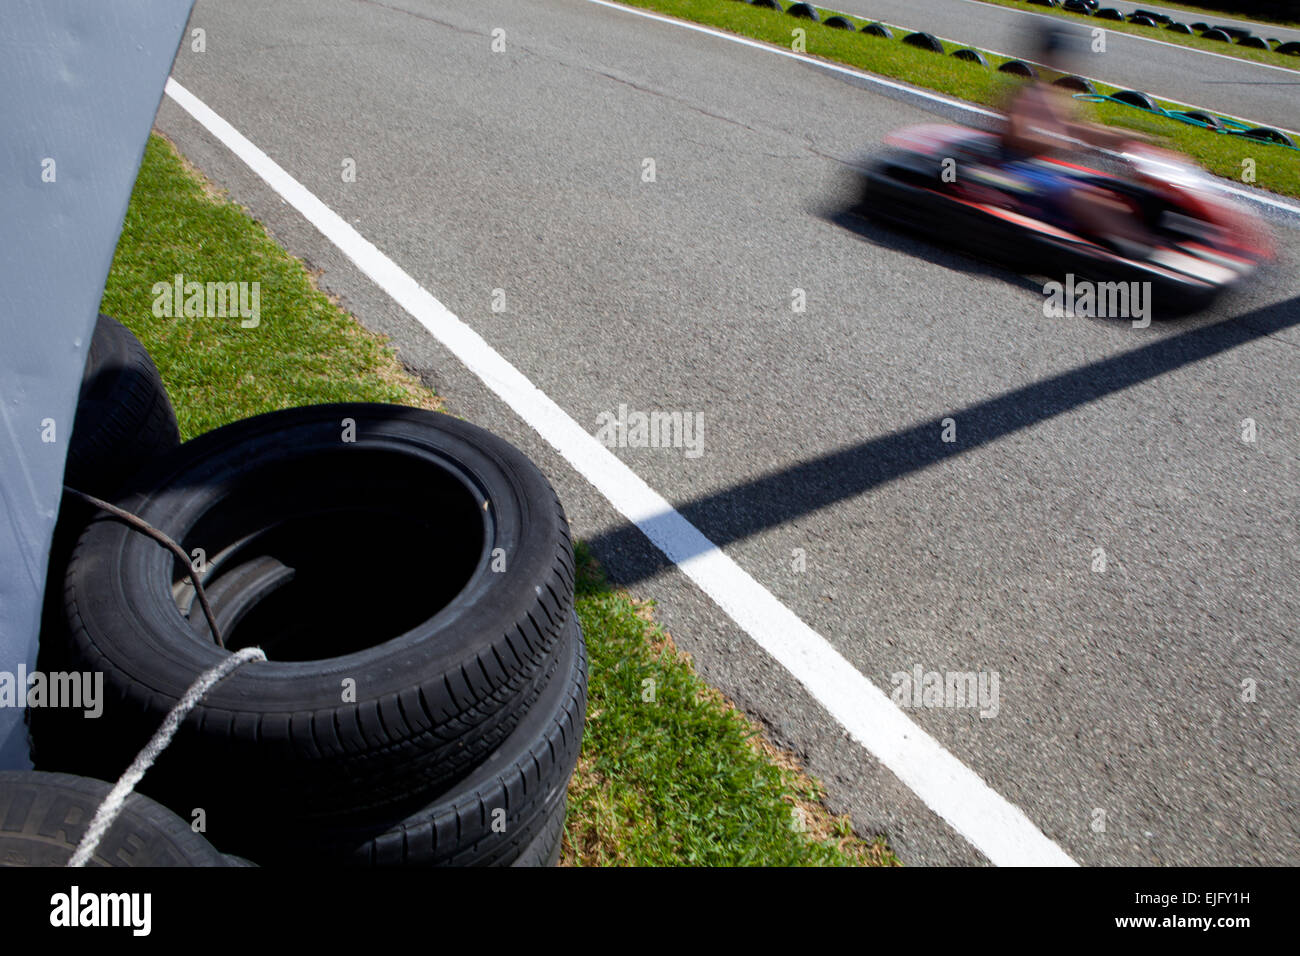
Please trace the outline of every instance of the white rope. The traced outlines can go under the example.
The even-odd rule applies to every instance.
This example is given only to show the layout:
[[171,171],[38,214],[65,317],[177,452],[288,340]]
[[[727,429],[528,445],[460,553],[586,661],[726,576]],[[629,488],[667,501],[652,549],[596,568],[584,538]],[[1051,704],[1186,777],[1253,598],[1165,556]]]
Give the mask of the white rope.
[[67,866],[82,867],[91,859],[102,839],[117,817],[135,786],[170,743],[182,721],[208,691],[238,667],[251,660],[266,660],[266,654],[259,647],[246,647],[232,654],[217,665],[199,676],[169,713],[158,730],[137,756],[100,805]]

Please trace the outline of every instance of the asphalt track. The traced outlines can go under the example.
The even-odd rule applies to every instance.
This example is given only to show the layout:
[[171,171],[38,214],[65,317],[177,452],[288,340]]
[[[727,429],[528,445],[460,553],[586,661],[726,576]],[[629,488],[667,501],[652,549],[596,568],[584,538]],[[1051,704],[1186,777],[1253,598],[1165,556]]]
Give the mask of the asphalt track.
[[[207,30],[207,52],[181,51],[173,75],[393,259],[592,433],[602,412],[676,410],[704,415],[703,454],[690,458],[683,448],[616,448],[613,452],[883,690],[911,670],[998,672],[998,715],[983,720],[972,708],[909,707],[908,714],[1081,864],[1297,864],[1297,633],[1300,616],[1297,372],[1300,341],[1300,236],[1279,227],[1282,261],[1273,274],[1205,315],[1137,330],[1126,321],[1044,317],[1042,284],[874,226],[851,231],[832,220],[854,189],[847,163],[893,128],[934,115],[830,71],[580,0],[476,3],[300,0],[272,5],[200,0],[190,22]],[[978,852],[842,731],[823,709],[466,369],[195,121],[165,99],[158,123],[190,159],[254,213],[364,324],[392,336],[403,360],[440,391],[457,413],[507,436],[533,455],[556,484],[575,528],[618,579],[646,598],[708,680],[766,723],[774,740],[797,751],[863,833],[884,832],[909,864],[981,863]],[[957,441],[943,443],[939,420],[953,417]],[[505,29],[506,52],[490,52],[492,29]],[[1242,419],[1257,422],[1258,441],[1241,441]],[[343,158],[356,160],[356,182],[341,180]],[[642,182],[644,158],[655,159],[656,182]],[[806,312],[792,311],[793,289],[805,290]],[[506,311],[492,312],[493,290],[505,291]],[[1258,699],[1242,701],[1242,681],[1254,681]],[[1105,549],[1106,571],[1093,571],[1095,548]]]
[[[1300,131],[1300,71],[1251,62],[1225,54],[1209,53],[1107,29],[1107,21],[1082,21],[1057,15],[1031,12],[970,0],[843,0],[830,6],[855,15],[871,18],[995,52],[1033,59],[1036,49],[1033,25],[1045,22],[1076,24],[1086,42],[1093,27],[1105,30],[1105,51],[1095,52],[1087,42],[1074,64],[1075,72],[1119,86],[1241,117],[1264,125]],[[1257,35],[1281,37],[1281,33],[1267,32],[1255,27]],[[1209,20],[1208,15],[1187,21]]]

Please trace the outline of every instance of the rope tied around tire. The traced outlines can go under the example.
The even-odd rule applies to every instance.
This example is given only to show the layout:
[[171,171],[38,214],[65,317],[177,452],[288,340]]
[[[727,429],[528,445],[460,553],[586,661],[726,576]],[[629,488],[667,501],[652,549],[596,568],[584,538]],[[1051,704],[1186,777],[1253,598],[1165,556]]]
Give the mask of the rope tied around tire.
[[[92,857],[125,805],[126,800],[151,766],[172,741],[182,721],[208,691],[239,667],[250,661],[268,659],[261,647],[246,647],[232,654],[213,667],[200,674],[166,716],[160,727],[141,750],[98,807],[85,833],[68,863],[68,867],[83,867]],[[183,548],[170,537],[138,516],[101,499],[65,485],[66,491],[164,545],[184,563],[217,646],[225,649],[224,641],[202,585]]]
[[69,862],[67,867],[82,867],[90,860],[125,804],[126,800],[150,767],[171,742],[181,722],[207,692],[237,668],[252,660],[266,661],[266,654],[258,647],[247,647],[236,652],[198,677],[168,714],[158,730],[119,779],[99,807]]

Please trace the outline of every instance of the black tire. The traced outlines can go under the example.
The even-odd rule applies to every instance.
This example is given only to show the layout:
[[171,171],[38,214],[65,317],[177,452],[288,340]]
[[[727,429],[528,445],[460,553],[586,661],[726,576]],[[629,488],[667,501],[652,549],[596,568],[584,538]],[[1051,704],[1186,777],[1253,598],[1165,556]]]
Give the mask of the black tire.
[[803,2],[793,4],[787,8],[786,13],[792,16],[811,20],[815,22],[820,22],[820,16],[817,10],[810,4]]
[[[69,775],[24,771],[0,771],[0,866],[63,867],[69,862],[95,813],[113,786],[103,781]],[[132,793],[87,865],[101,867],[229,866],[234,864],[170,810],[139,794]]]
[[1136,9],[1133,15],[1147,18],[1158,24],[1167,24],[1172,22],[1172,18],[1167,15],[1142,9]]
[[1033,65],[1021,60],[1011,60],[1002,64],[996,69],[1001,72],[1026,78],[1036,78],[1038,74],[1037,71]]
[[1286,55],[1300,56],[1300,41],[1290,41],[1279,45],[1274,52]]
[[1029,3],[1047,7],[1055,7],[1059,6],[1058,0],[1028,0]]
[[1052,85],[1074,92],[1092,94],[1096,93],[1095,86],[1086,78],[1074,75],[1066,75],[1059,77],[1053,81]]
[[567,796],[558,805],[547,820],[542,830],[510,866],[521,868],[556,867],[562,854],[564,829],[567,810]]
[[[296,570],[292,583],[266,591],[226,638],[228,650],[263,643],[271,661],[247,663],[208,693],[141,785],[167,805],[204,806],[211,818],[353,819],[455,779],[507,737],[544,685],[572,607],[573,557],[567,522],[553,490],[536,466],[506,441],[449,415],[398,406],[342,403],[291,409],[236,422],[193,440],[156,463],[122,504],[191,549],[207,548],[206,588],[268,555]],[[104,671],[104,714],[54,745],[60,769],[119,774],[195,678],[228,656],[206,635],[200,640],[176,601],[187,593],[176,560],[151,539],[102,517],[86,528],[69,563],[63,597],[78,669]],[[253,574],[237,587],[261,587],[266,579]],[[345,420],[352,422],[354,442],[341,441]],[[347,679],[354,680],[354,700],[343,700]],[[205,803],[187,803],[199,791]]]
[[1239,134],[1247,138],[1259,141],[1291,146],[1295,145],[1291,137],[1279,130],[1265,127],[1255,127]]
[[931,34],[924,32],[914,32],[904,37],[903,42],[908,45],[939,54],[943,54],[945,50],[941,42]]
[[893,35],[891,30],[884,24],[877,22],[872,22],[860,28],[861,33],[886,39],[892,39]]
[[1101,8],[1096,11],[1095,18],[1100,19],[1114,21],[1124,21],[1124,16],[1122,12],[1114,8]]
[[1156,106],[1153,100],[1144,92],[1132,90],[1125,90],[1114,93],[1112,98],[1123,103],[1150,111],[1155,111]]
[[1226,34],[1234,40],[1239,40],[1252,34],[1251,30],[1225,25],[1214,25],[1213,29],[1218,30]]
[[750,0],[751,4],[755,6],[774,10],[782,13],[783,8],[777,0]]
[[1247,48],[1269,50],[1270,46],[1264,39],[1253,35],[1248,35],[1238,40],[1237,45]]
[[[143,344],[121,322],[101,314],[97,319],[89,345],[66,460],[64,484],[102,498],[112,498],[145,465],[181,444],[175,413],[157,369]],[[47,568],[38,665],[45,672],[66,670],[68,634],[62,610],[63,576],[75,542],[95,511],[76,496],[62,495]],[[58,720],[60,715],[33,711],[28,717],[37,725]]]
[[1167,31],[1185,35],[1191,35],[1193,32],[1191,28],[1186,24],[1179,22],[1172,22],[1167,27]]
[[1226,43],[1231,42],[1230,36],[1222,30],[1215,28],[1204,31],[1200,34],[1202,38]]
[[180,444],[176,417],[157,369],[144,346],[124,325],[107,316],[99,315],[89,347],[68,451],[64,483],[98,497],[110,497],[150,460]]
[[1203,111],[1185,111],[1183,115],[1198,121],[1208,129],[1217,130],[1222,128],[1221,120],[1216,116]]
[[844,17],[840,16],[831,16],[824,21],[824,25],[830,28],[844,30],[852,31],[856,29],[851,21]]
[[952,56],[959,59],[976,63],[982,66],[987,66],[988,62],[983,53],[977,50],[968,48],[958,50],[953,52]]
[[1197,33],[1210,29],[1210,24],[1203,22],[1195,22],[1190,24],[1190,28]]
[[[555,675],[516,730],[472,772],[433,799],[397,814],[352,827],[269,829],[248,839],[247,856],[264,865],[312,862],[327,865],[368,866],[463,866],[510,865],[520,858],[543,834],[561,808],[581,748],[587,693],[587,658],[585,644],[576,617],[570,619]],[[242,845],[238,834],[220,836],[238,850]],[[497,833],[494,822],[504,827]]]
[[1093,8],[1081,0],[1065,0],[1061,7],[1066,11],[1082,15],[1089,16],[1093,14]]
[[1139,25],[1149,27],[1157,27],[1157,22],[1146,16],[1131,15],[1128,19],[1129,24]]

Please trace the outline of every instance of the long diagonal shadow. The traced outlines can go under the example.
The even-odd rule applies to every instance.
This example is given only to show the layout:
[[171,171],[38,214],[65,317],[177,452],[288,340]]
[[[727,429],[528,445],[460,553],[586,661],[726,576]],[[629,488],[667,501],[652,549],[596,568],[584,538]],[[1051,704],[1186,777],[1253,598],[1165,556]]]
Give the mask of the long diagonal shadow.
[[[776,471],[736,486],[692,500],[676,509],[714,544],[720,547],[984,445],[1122,390],[1300,324],[1300,296],[1214,324],[1203,326],[1051,377],[904,429]],[[639,527],[628,523],[589,540],[590,547],[609,564],[612,576],[622,584],[633,584],[672,566],[668,558],[647,543]],[[961,439],[957,444],[940,441],[942,418],[955,418]],[[706,550],[702,541],[684,558]]]

